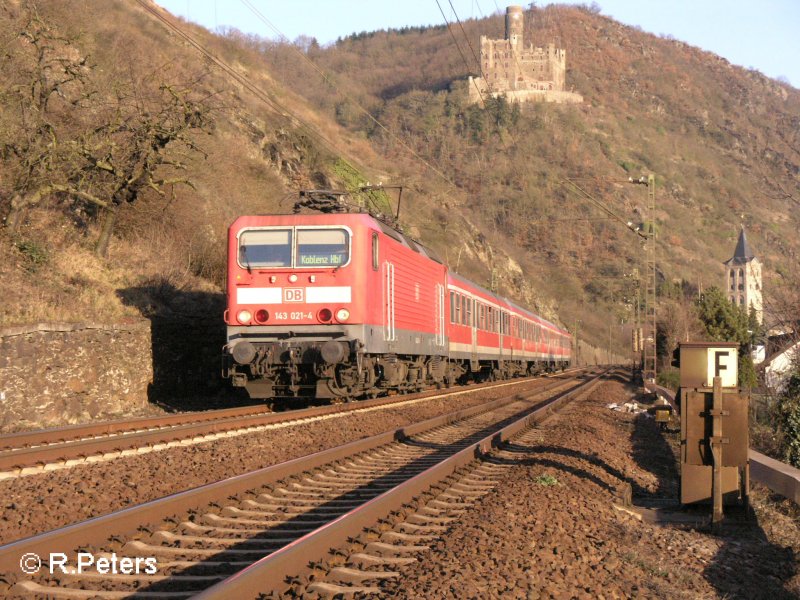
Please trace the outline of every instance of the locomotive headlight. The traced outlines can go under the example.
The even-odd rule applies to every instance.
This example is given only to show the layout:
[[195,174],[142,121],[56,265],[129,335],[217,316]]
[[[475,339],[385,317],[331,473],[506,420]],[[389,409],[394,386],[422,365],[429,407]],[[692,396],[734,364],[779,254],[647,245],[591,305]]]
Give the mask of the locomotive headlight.
[[345,308],[340,308],[336,313],[336,319],[339,321],[345,321],[349,319],[350,315],[350,314],[349,310]]
[[259,323],[265,323],[269,318],[269,312],[264,309],[260,309],[255,312],[255,320]]
[[246,324],[250,322],[252,318],[252,314],[247,310],[240,310],[237,315],[237,320],[241,323]]
[[288,278],[289,282],[293,283],[297,282],[298,278],[296,274],[290,274]]

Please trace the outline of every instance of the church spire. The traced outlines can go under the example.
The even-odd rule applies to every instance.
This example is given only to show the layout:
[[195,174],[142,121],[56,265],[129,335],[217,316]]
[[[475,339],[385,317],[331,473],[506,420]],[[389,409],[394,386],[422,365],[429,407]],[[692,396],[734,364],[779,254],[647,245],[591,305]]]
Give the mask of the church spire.
[[743,226],[740,233],[737,245],[734,254],[734,258],[739,259],[745,262],[755,257],[747,241],[746,234]]
[[749,262],[755,258],[755,256],[747,240],[746,234],[743,226],[742,226],[734,253],[732,258],[725,262],[726,265],[734,263],[737,264],[743,264]]
[[726,268],[725,288],[730,302],[749,312],[754,309],[758,321],[762,323],[763,315],[762,284],[762,275],[760,261],[755,255],[747,240],[744,226],[742,226],[733,256],[725,262]]

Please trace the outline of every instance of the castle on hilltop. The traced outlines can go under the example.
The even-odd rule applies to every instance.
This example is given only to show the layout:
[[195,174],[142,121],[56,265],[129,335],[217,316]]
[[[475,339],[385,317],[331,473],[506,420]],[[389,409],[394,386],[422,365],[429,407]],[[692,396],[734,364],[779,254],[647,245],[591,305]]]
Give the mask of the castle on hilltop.
[[469,77],[468,85],[470,103],[482,103],[486,97],[504,96],[511,102],[532,102],[580,103],[584,100],[581,95],[565,90],[566,55],[564,49],[557,48],[551,43],[546,48],[536,47],[531,44],[526,48],[523,41],[524,21],[522,6],[508,6],[506,10],[505,39],[488,39],[486,35],[480,38],[481,77]]

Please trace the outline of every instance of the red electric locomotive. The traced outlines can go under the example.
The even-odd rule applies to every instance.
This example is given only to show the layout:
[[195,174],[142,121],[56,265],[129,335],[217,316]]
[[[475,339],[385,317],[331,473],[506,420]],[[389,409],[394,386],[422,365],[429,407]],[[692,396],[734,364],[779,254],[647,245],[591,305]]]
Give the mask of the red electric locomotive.
[[569,334],[516,305],[452,273],[435,253],[367,213],[328,214],[252,216],[239,217],[229,228],[226,325],[228,332],[224,356],[224,375],[254,398],[307,398],[344,399],[373,396],[392,390],[403,392],[420,390],[430,385],[448,385],[458,380],[507,377],[567,366],[571,357]]

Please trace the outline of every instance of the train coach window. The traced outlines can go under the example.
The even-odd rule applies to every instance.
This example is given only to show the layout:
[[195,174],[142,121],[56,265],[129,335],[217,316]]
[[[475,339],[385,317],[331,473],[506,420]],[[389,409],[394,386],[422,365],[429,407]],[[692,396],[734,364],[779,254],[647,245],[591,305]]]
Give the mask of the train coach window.
[[239,265],[248,268],[279,267],[287,267],[291,266],[292,231],[288,229],[271,229],[267,230],[246,230],[240,235],[239,244]]
[[372,267],[376,272],[379,268],[379,240],[377,232],[372,232]]
[[455,323],[456,305],[456,296],[454,291],[450,291],[450,323]]
[[349,235],[344,229],[297,229],[296,256],[295,266],[300,267],[341,266],[347,263],[349,259]]

